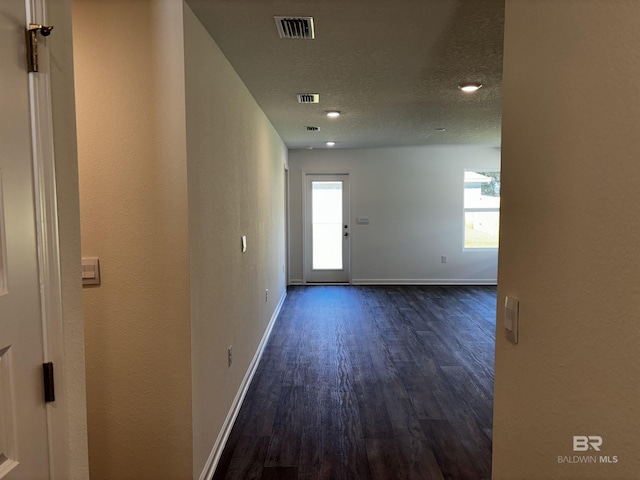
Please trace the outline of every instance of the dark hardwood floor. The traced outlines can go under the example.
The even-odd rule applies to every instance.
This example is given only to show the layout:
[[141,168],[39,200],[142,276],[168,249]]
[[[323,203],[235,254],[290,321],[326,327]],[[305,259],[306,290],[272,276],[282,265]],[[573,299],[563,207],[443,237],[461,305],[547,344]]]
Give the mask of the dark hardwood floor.
[[372,287],[358,286],[313,286],[309,287],[291,287],[215,473],[214,480],[282,479],[375,480],[482,480],[491,478],[491,440],[493,397],[493,370],[496,287],[441,287],[419,286]]

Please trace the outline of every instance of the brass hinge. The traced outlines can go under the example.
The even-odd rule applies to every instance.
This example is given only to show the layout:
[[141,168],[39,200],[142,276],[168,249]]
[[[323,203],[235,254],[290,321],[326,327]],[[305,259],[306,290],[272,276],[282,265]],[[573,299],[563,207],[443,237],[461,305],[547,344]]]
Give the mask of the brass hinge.
[[54,366],[52,361],[47,363],[43,363],[43,372],[44,394],[44,399],[45,403],[55,402],[55,395],[54,372]]
[[45,26],[37,24],[30,24],[26,31],[27,59],[28,72],[39,72],[38,63],[38,41],[37,36],[38,32],[44,37],[50,36],[53,26]]

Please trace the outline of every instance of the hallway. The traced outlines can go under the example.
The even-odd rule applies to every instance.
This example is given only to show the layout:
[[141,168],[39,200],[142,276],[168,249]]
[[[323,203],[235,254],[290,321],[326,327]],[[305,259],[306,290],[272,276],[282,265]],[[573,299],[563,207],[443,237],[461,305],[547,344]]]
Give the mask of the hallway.
[[291,287],[220,461],[214,478],[218,480],[277,479],[384,480],[427,479],[476,480],[489,479],[491,475],[491,444],[496,287],[368,286],[315,286],[311,287]]

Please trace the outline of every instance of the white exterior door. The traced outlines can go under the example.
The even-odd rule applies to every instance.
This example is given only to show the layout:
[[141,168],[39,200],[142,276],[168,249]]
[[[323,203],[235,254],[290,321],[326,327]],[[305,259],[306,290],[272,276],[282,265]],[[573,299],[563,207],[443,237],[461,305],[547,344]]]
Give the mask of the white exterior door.
[[29,82],[25,61],[25,39],[26,17],[25,0],[0,0],[0,479],[19,480],[49,479],[47,416],[43,395],[43,330],[40,307],[40,294],[30,127]]
[[305,218],[305,282],[310,283],[349,283],[350,277],[349,178],[348,174],[329,175],[305,174],[305,201],[306,205]]

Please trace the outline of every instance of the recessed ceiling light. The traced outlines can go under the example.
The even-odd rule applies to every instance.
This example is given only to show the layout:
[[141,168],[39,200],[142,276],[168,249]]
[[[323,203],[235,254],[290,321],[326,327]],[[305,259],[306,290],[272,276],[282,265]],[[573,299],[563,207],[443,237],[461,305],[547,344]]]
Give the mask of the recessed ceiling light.
[[340,112],[338,111],[330,111],[326,113],[327,116],[331,118],[336,118],[340,116]]
[[331,147],[335,146],[336,142],[332,141],[328,141],[327,143],[326,141],[326,145],[330,147]]
[[475,92],[476,91],[480,89],[483,85],[479,83],[470,83],[466,84],[462,84],[457,87],[464,92],[469,93]]

